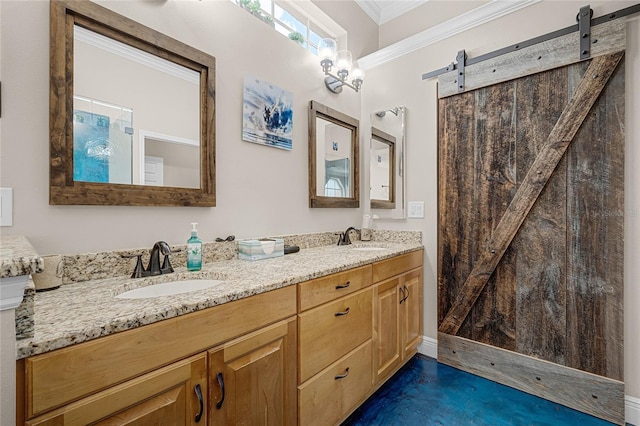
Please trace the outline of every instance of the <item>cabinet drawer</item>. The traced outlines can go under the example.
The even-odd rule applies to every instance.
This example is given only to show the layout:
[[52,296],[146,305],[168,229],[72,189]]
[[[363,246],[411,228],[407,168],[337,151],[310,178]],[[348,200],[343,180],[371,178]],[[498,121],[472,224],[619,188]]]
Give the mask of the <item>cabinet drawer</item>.
[[416,251],[375,263],[373,266],[373,282],[378,282],[397,275],[422,266],[423,262],[423,250]]
[[26,403],[26,417],[29,418],[160,367],[266,325],[296,314],[295,300],[296,286],[287,287],[163,321],[27,358],[24,364]]
[[305,312],[299,315],[299,383],[303,382],[347,353],[368,339],[372,337],[372,291],[370,287],[353,294]]
[[371,264],[363,267],[342,272],[305,282],[299,284],[298,301],[298,305],[299,311],[304,311],[335,299],[352,293],[368,286],[372,284],[372,269]]
[[370,339],[302,385],[298,387],[299,409],[299,425],[328,425],[335,424],[344,418],[370,391],[372,387],[371,372],[372,347]]

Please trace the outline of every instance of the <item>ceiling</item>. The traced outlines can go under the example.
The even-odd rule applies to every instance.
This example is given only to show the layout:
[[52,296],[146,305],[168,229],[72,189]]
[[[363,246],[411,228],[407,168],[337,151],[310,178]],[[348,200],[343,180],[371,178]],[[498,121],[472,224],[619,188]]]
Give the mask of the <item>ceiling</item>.
[[383,24],[427,2],[429,0],[355,0],[358,5],[379,25]]

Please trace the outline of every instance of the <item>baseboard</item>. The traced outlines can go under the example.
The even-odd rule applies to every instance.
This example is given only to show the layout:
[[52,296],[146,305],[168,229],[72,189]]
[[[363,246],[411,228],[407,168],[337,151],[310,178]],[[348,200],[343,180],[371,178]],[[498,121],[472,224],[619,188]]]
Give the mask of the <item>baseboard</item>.
[[418,348],[419,353],[432,358],[437,359],[437,339],[425,336],[422,336],[422,341]]
[[[628,425],[636,426],[640,426],[640,398],[637,398],[627,395],[625,397],[625,420]],[[418,352],[426,356],[437,359],[437,339],[432,338],[427,336],[423,336],[421,344],[418,347]]]
[[626,423],[635,426],[640,426],[640,398],[637,398],[626,395],[625,398],[625,419]]

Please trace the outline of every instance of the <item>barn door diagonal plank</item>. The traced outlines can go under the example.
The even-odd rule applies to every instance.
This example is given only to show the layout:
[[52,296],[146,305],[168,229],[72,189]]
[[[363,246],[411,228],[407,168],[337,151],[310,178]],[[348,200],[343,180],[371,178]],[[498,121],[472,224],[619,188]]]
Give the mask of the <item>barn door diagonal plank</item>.
[[565,152],[623,56],[624,51],[594,58],[577,87],[572,98],[566,106],[539,153],[492,235],[490,247],[483,251],[439,327],[439,332],[455,335],[472,308],[516,234],[562,158]]

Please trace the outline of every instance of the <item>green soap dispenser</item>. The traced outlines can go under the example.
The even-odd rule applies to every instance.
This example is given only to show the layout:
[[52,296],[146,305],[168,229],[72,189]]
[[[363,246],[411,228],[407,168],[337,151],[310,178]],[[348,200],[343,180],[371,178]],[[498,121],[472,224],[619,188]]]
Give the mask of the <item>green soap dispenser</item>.
[[197,271],[201,270],[202,264],[202,241],[198,237],[196,228],[198,223],[191,223],[192,226],[191,235],[187,242],[187,269],[190,271]]

